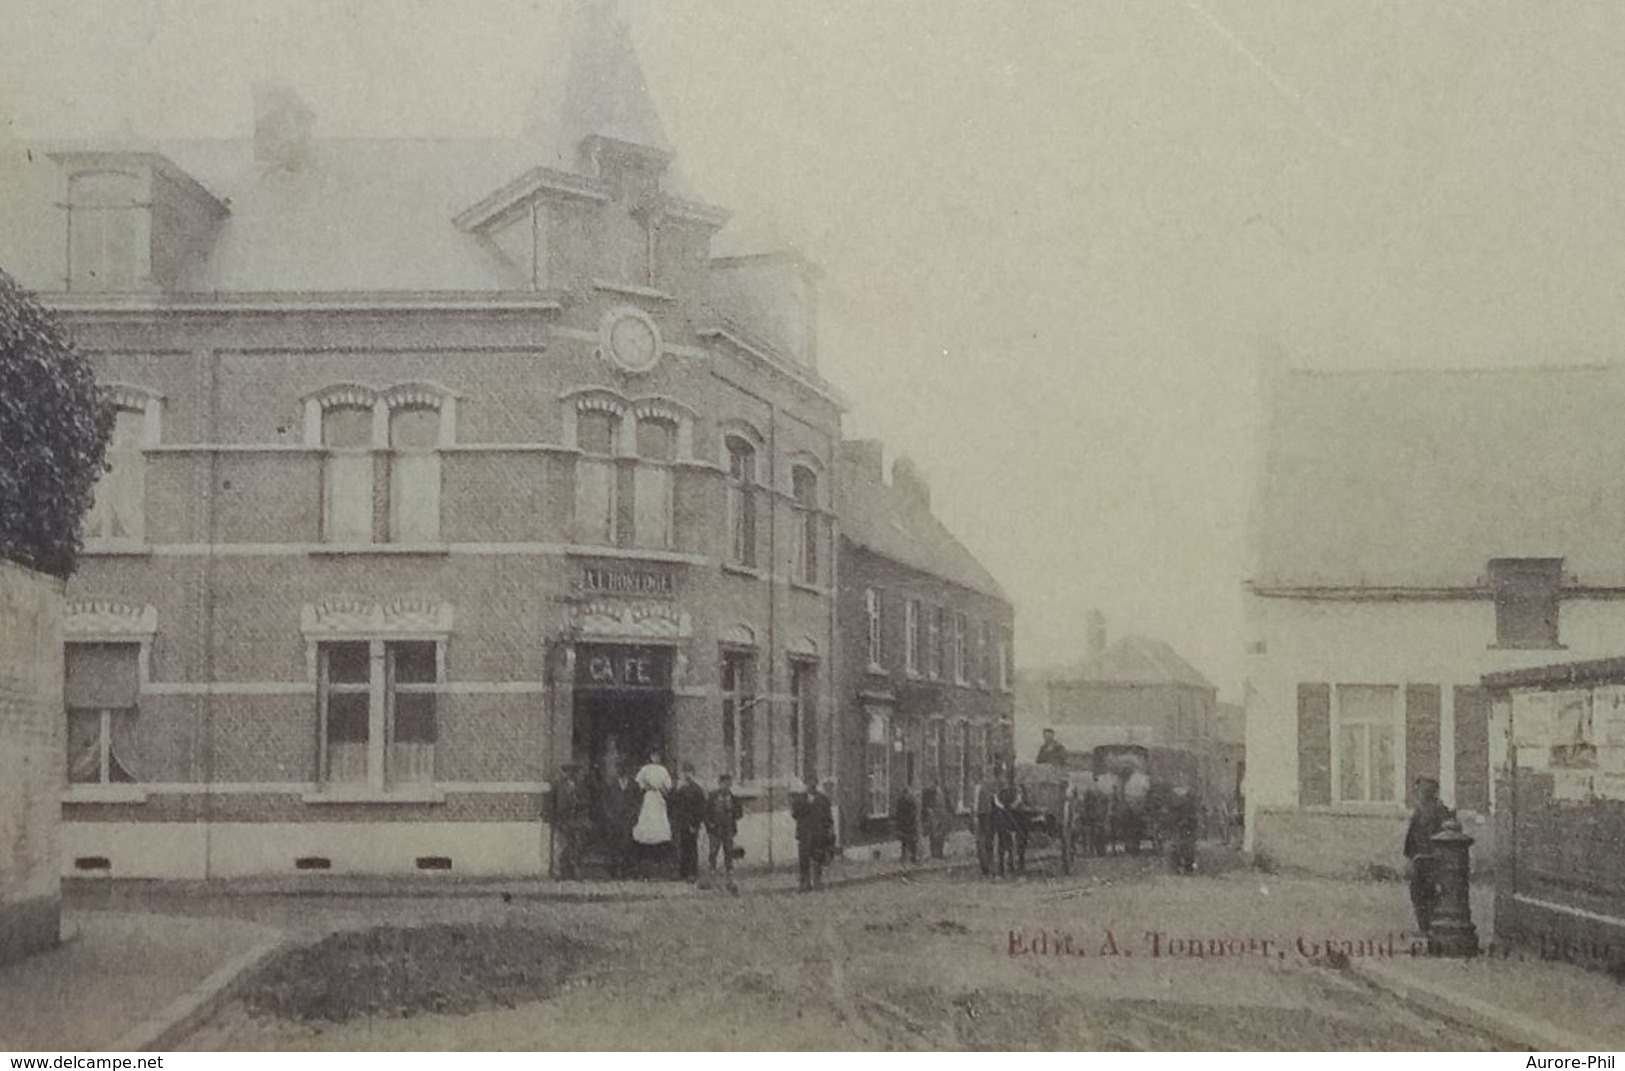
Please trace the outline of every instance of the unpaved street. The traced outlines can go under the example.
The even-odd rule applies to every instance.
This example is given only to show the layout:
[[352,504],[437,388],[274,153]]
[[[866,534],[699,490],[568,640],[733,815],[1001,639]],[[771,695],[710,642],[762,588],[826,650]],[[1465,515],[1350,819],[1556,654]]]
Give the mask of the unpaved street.
[[[714,896],[652,903],[580,904],[435,901],[234,903],[232,911],[303,927],[452,922],[479,932],[538,932],[586,945],[590,951],[557,989],[516,999],[495,979],[490,1005],[464,1014],[369,1015],[339,1023],[296,1021],[231,1005],[190,1039],[192,1048],[324,1049],[741,1048],[1425,1049],[1494,1047],[1492,1040],[1411,1010],[1327,964],[1339,954],[1388,954],[1406,917],[1400,887],[1352,895],[1349,904],[1316,902],[1304,883],[1246,872],[1179,878],[1147,862],[1117,859],[1067,879],[1038,877],[1002,883],[940,875],[797,895]],[[430,990],[485,985],[465,962]],[[376,962],[363,971],[432,971],[434,965]]]

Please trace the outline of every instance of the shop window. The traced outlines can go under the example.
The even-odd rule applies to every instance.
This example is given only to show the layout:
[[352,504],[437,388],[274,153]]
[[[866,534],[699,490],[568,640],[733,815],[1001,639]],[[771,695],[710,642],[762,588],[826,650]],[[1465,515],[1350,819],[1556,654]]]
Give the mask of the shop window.
[[1496,617],[1496,647],[1534,649],[1551,649],[1560,647],[1558,630],[1562,559],[1499,559],[1489,562],[1490,585],[1493,591]]
[[433,641],[364,641],[320,644],[319,714],[321,725],[321,780],[327,785],[370,785],[376,787],[429,783],[434,780],[434,753],[438,735],[437,701],[440,689],[438,647]]
[[663,550],[673,547],[674,475],[672,464],[677,458],[677,424],[667,418],[639,416],[636,427],[637,466],[634,471],[634,535],[636,545],[641,548]]
[[1334,738],[1338,746],[1338,802],[1390,802],[1395,800],[1395,763],[1399,689],[1390,685],[1339,685],[1335,691],[1336,704],[1332,713]]
[[67,717],[67,779],[70,784],[116,784],[137,782],[135,735],[137,721],[139,685],[139,644],[69,644],[65,649],[64,701]]
[[754,693],[754,656],[744,653],[729,652],[723,656],[721,671],[722,711],[724,752],[729,758],[729,771],[739,783],[747,783],[756,780],[756,699]]
[[583,409],[577,416],[577,446],[582,452],[576,463],[575,509],[578,541],[585,544],[612,545],[616,543],[617,489],[617,468],[614,460],[620,422],[618,414],[598,409]]
[[819,579],[819,550],[821,525],[819,511],[817,474],[807,467],[797,466],[792,471],[792,489],[796,513],[795,579],[805,584],[816,585]]
[[326,451],[324,466],[324,538],[328,543],[363,544],[373,541],[373,409],[355,405],[339,405],[324,410],[321,417],[322,443]]
[[95,485],[92,505],[85,518],[84,529],[86,540],[92,542],[139,543],[144,540],[145,466],[144,444],[147,439],[147,414],[145,410],[120,405],[116,408],[113,430],[106,451],[106,468]]
[[927,723],[925,737],[925,766],[924,773],[928,784],[937,787],[939,792],[946,791],[947,782],[944,768],[946,745],[945,739],[946,725],[942,719],[933,719]]
[[401,543],[436,543],[440,537],[441,463],[438,451],[441,434],[441,413],[437,410],[420,406],[395,409],[390,415],[390,540]]
[[887,818],[890,813],[890,756],[892,739],[889,714],[882,711],[870,711],[868,718],[868,729],[866,749],[866,764],[868,795],[868,818]]
[[970,806],[974,782],[968,723],[962,720],[952,723],[953,743],[952,756],[957,794],[958,809],[963,810]]
[[757,456],[754,446],[739,436],[729,436],[726,441],[728,460],[728,521],[732,563],[750,568],[756,565],[756,538]]
[[792,752],[792,768],[805,784],[811,785],[817,782],[817,718],[816,663],[793,658],[790,663],[790,706],[789,729]]

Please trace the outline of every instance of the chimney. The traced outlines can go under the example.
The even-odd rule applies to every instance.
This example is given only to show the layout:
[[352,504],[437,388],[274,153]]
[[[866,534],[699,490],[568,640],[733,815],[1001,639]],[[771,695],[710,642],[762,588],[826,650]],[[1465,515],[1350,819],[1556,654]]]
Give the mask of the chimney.
[[884,482],[884,444],[878,439],[866,439],[864,440],[846,440],[841,443],[841,457],[850,474],[879,484]]
[[308,159],[315,115],[292,88],[280,82],[257,82],[253,88],[255,121],[254,136],[254,153],[256,161],[270,169],[299,170]]
[[1107,648],[1107,625],[1105,616],[1098,610],[1091,610],[1087,615],[1087,642],[1088,656],[1093,657],[1100,655]]
[[930,507],[930,493],[929,484],[915,463],[907,457],[899,457],[894,462],[892,468],[892,483],[895,490],[919,507],[928,511]]

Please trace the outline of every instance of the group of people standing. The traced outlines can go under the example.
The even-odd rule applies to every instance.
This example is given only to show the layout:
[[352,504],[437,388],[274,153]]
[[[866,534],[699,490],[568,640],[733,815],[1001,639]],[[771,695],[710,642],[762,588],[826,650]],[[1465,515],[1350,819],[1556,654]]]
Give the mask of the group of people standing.
[[708,792],[698,783],[692,763],[683,765],[681,781],[675,783],[659,752],[652,752],[647,763],[634,774],[628,766],[620,766],[614,780],[599,789],[596,801],[581,780],[579,764],[566,764],[552,794],[552,820],[557,847],[556,874],[563,880],[580,879],[587,850],[596,840],[606,851],[609,877],[618,880],[647,875],[667,867],[675,846],[679,878],[692,881],[698,878],[698,837],[702,828],[708,833],[710,869],[715,873],[720,858],[724,872],[730,876],[738,853],[735,844],[744,802],[733,793],[731,776],[723,773],[716,788]]
[[[732,775],[722,773],[715,788],[708,790],[699,783],[693,763],[682,765],[681,778],[676,783],[658,751],[635,773],[623,764],[612,781],[594,793],[581,781],[581,766],[566,763],[551,796],[551,816],[557,849],[555,872],[561,880],[581,879],[588,849],[596,843],[605,850],[609,878],[618,880],[667,874],[674,853],[678,880],[699,881],[699,835],[706,833],[708,868],[713,875],[720,869],[731,888],[734,864],[745,853],[736,843],[746,801],[734,791]],[[823,870],[833,855],[836,842],[833,808],[827,787],[812,786],[791,795],[791,808],[796,827],[802,889],[821,887]]]
[[[970,803],[980,867],[984,876],[1004,876],[1024,871],[1028,844],[1027,823],[1022,817],[1028,802],[1015,777],[1015,767],[995,762],[988,777],[975,785]],[[903,862],[920,863],[920,844],[923,833],[932,859],[944,859],[946,842],[954,821],[955,807],[948,793],[935,781],[916,794],[913,784],[906,785],[893,804],[891,818]]]

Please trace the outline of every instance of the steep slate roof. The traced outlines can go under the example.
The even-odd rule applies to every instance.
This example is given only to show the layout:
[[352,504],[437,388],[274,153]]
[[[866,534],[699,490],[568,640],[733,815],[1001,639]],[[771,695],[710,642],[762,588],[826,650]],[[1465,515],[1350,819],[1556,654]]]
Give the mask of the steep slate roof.
[[1084,682],[1155,684],[1174,683],[1207,689],[1215,687],[1204,676],[1165,642],[1141,636],[1130,635],[1114,641],[1103,650],[1086,658],[1075,672],[1057,683],[1068,684]]
[[843,464],[841,480],[841,528],[843,538],[864,549],[933,576],[1008,603],[1008,596],[991,574],[926,507],[893,486],[873,479]]
[[1291,372],[1273,390],[1255,516],[1253,582],[1258,588],[1307,587],[1443,588],[1481,585],[1491,558],[1564,557],[1564,571],[1583,585],[1625,582],[1625,397],[1615,370],[1593,367],[1461,371]]
[[[182,289],[198,292],[504,291],[529,285],[497,256],[453,223],[454,217],[537,166],[583,175],[586,165],[576,146],[593,134],[671,153],[626,27],[609,0],[578,0],[564,33],[539,49],[557,58],[538,58],[539,86],[522,135],[511,139],[421,138],[367,139],[311,138],[309,159],[297,170],[272,169],[254,159],[253,139],[36,142],[0,153],[0,263],[29,288],[55,292],[63,286],[61,216],[43,225],[38,213],[61,200],[61,172],[49,153],[67,151],[140,151],[164,155],[230,209],[207,254],[192,265]],[[691,199],[675,165],[663,175],[662,187],[670,195]]]

